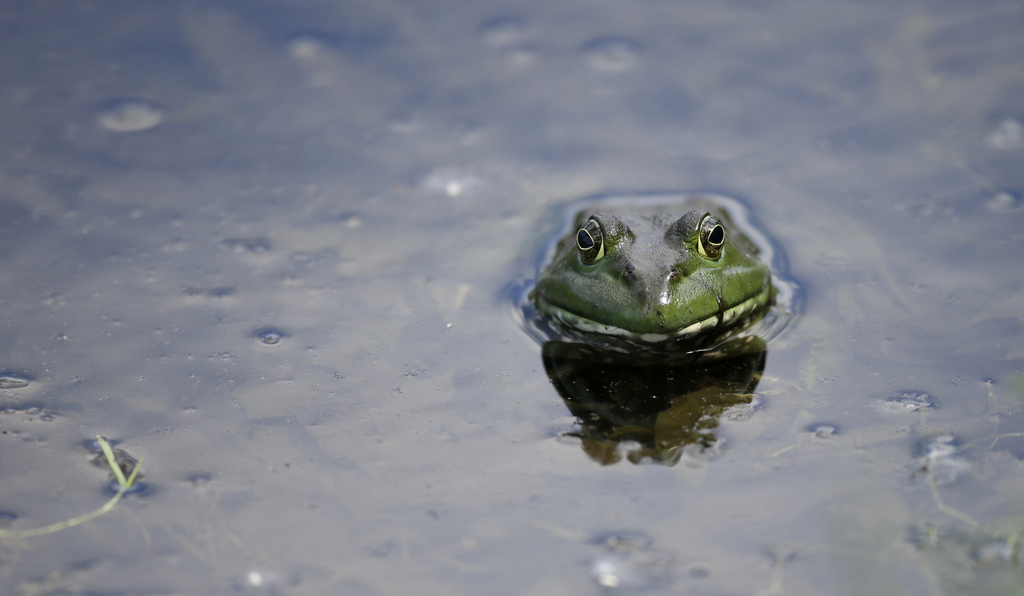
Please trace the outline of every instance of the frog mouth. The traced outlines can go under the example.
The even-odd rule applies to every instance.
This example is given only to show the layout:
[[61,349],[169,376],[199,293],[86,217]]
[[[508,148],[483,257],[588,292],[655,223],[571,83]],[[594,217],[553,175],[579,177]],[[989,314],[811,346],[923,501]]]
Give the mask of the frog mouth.
[[661,333],[647,333],[632,331],[622,327],[601,322],[582,316],[548,300],[538,293],[534,296],[538,310],[565,326],[585,333],[624,338],[634,342],[653,344],[690,340],[724,331],[747,319],[771,302],[771,286],[767,286],[759,292],[736,305],[723,311],[718,311],[703,319],[691,323],[683,327]]

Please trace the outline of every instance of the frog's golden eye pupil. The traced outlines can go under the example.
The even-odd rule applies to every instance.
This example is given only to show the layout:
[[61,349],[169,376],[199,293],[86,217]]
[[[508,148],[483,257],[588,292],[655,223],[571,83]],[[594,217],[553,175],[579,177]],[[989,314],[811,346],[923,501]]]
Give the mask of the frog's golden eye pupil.
[[715,217],[707,213],[702,219],[699,225],[698,250],[701,256],[714,260],[716,260],[720,257],[725,238],[725,231],[723,227]]
[[603,234],[600,226],[597,221],[593,219],[589,219],[578,231],[576,240],[581,259],[587,265],[593,264],[600,260],[604,255],[604,251]]

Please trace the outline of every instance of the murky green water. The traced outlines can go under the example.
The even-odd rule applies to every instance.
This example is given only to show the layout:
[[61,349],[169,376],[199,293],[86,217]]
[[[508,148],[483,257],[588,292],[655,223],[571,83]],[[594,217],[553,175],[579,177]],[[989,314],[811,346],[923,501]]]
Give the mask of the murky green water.
[[[1021,594],[1024,512],[1024,200],[1024,10],[1018,2],[786,2],[277,3],[165,2],[14,2],[0,8],[0,306],[0,591],[13,594],[598,594]],[[601,422],[589,425],[548,379],[554,359],[518,327],[510,295],[534,274],[536,252],[558,228],[556,206],[591,195],[700,189],[740,196],[783,246],[801,293],[801,313],[730,381],[736,396],[759,374],[753,393],[713,411],[714,428],[697,426],[685,405],[609,449]],[[11,535],[94,511],[113,495],[109,471],[94,464],[97,434],[142,463],[142,483],[110,512],[83,525],[33,539]],[[681,447],[659,464],[641,456],[644,435],[661,430]]]

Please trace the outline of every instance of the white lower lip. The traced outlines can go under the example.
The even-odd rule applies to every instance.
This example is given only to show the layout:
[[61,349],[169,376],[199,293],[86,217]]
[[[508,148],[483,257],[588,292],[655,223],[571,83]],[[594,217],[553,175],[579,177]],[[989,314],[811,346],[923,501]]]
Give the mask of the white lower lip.
[[[626,338],[647,343],[659,343],[669,340],[690,339],[713,330],[719,325],[717,314],[677,330],[664,334],[651,333],[641,334],[611,325],[600,323],[565,310],[538,296],[537,300],[545,305],[543,310],[567,326],[585,332]],[[770,286],[760,293],[729,309],[723,314],[722,325],[726,326],[750,314],[768,301],[770,294]]]

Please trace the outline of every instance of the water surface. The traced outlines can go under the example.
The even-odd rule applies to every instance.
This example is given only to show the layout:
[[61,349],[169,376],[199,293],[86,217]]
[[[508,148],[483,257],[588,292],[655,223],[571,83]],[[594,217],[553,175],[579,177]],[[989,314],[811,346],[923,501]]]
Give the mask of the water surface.
[[[91,523],[35,539],[0,538],[0,591],[15,594],[323,593],[576,594],[1020,594],[1024,439],[1023,232],[1024,12],[1018,2],[701,2],[339,3],[311,2],[10,3],[0,11],[0,257],[0,377],[0,531],[32,529],[96,509],[111,496],[109,471],[92,464],[98,434],[143,463],[144,487]],[[510,317],[508,288],[526,282],[557,205],[600,194],[707,189],[742,198],[784,247],[804,299],[801,315],[770,341],[754,395],[719,414],[713,448],[684,453],[674,465],[596,462],[573,435],[582,428],[547,375],[541,349]]]

